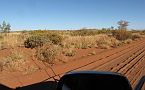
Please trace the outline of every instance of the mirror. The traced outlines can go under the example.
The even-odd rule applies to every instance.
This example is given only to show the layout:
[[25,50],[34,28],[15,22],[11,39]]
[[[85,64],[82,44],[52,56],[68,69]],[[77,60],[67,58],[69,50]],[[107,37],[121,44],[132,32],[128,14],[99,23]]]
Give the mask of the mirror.
[[128,81],[125,77],[119,74],[110,72],[103,72],[87,71],[81,71],[83,72],[79,72],[69,73],[65,75],[61,78],[59,83],[58,84],[57,90],[132,90],[131,86]]
[[145,76],[143,76],[139,81],[135,88],[135,90],[145,90]]

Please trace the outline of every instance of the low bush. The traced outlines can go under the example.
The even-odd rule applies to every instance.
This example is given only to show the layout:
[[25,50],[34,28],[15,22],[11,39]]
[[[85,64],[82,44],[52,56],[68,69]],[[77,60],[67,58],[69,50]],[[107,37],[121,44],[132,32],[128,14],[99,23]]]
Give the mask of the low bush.
[[107,35],[103,35],[99,37],[98,37],[97,41],[96,39],[97,46],[103,49],[107,49],[111,47],[115,47],[119,46],[120,42],[113,37],[108,37]]
[[98,33],[98,31],[94,29],[80,29],[82,30],[71,31],[70,35],[73,36],[91,36],[99,34]]
[[25,59],[24,54],[19,52],[19,53],[16,51],[15,51],[11,53],[12,54],[4,58],[0,61],[1,71],[5,69],[5,70],[12,71],[22,71],[22,68],[25,68],[21,65],[24,65],[26,63]]
[[2,71],[13,72],[17,71],[15,72],[22,72],[22,74],[26,74],[34,72],[38,70],[38,67],[32,64],[31,65],[32,66],[28,66],[31,64],[27,64],[30,63],[27,59],[28,59],[27,55],[23,53],[24,52],[17,50],[19,51],[12,51],[10,55],[7,56],[2,58],[0,61],[0,70]]
[[57,56],[59,55],[60,51],[60,47],[58,45],[54,45],[50,43],[48,43],[46,44],[41,47],[36,48],[36,51],[35,55],[37,59],[38,60],[42,60],[40,61],[46,62],[50,64],[53,64]]
[[145,30],[144,31],[143,29],[142,34],[145,35]]
[[49,40],[47,37],[39,36],[32,36],[28,38],[24,41],[24,46],[27,48],[33,48],[41,46],[44,46],[42,45],[46,43],[50,41]]
[[101,29],[103,30],[98,30],[98,34],[111,34],[112,32],[112,30],[106,29]]
[[102,49],[107,49],[111,46],[109,46],[110,42],[106,41],[104,38],[100,38],[102,39],[96,41],[98,47]]
[[125,40],[130,39],[132,35],[129,31],[125,30],[114,30],[113,32],[112,30],[112,35],[117,39],[123,41],[121,40]]
[[57,34],[51,34],[49,35],[48,36],[49,40],[54,44],[58,45],[61,44],[61,43],[63,39],[63,37],[61,35]]
[[130,44],[132,41],[132,39],[126,39],[128,40],[124,40],[122,43],[126,44]]
[[70,57],[75,55],[76,53],[75,49],[73,48],[68,48],[62,52],[65,56],[69,56]]
[[39,36],[37,35],[42,36],[49,34],[51,32],[48,30],[32,30],[34,31],[29,31],[29,34],[33,36]]
[[143,37],[138,33],[134,33],[132,34],[132,38],[133,40],[138,39]]

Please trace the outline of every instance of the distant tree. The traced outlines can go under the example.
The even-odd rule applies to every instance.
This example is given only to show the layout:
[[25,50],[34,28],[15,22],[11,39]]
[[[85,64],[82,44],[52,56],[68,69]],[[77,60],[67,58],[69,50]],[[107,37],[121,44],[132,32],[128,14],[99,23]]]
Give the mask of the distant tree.
[[102,28],[102,30],[108,30],[106,28]]
[[118,29],[123,30],[127,30],[127,26],[129,25],[129,22],[124,20],[120,20],[118,23],[119,26]]
[[5,21],[4,20],[1,26],[2,33],[3,31],[4,33],[6,26],[7,26]]
[[7,24],[4,20],[1,26],[0,24],[0,31],[3,33],[9,33],[11,29],[11,25],[9,23]]
[[113,30],[114,30],[114,27],[112,25],[110,29]]
[[1,34],[2,30],[1,28],[2,28],[0,24],[0,32]]
[[1,39],[2,33],[2,29],[1,28],[2,28],[0,24],[0,37]]
[[11,29],[11,25],[8,23],[6,26],[6,27],[4,32],[9,33]]

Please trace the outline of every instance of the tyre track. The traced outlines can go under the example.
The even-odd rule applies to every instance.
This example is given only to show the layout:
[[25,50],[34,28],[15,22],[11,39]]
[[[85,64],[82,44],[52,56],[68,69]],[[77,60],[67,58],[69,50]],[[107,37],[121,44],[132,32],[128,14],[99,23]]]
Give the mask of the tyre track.
[[[113,71],[113,72],[116,72],[115,70],[112,70],[112,69],[117,69],[119,67],[120,70],[120,65],[123,65],[121,64],[122,61],[127,61],[127,59],[129,59],[132,56],[132,53],[134,54],[134,53],[138,53],[140,51],[140,48],[142,48],[142,47],[138,47],[137,45],[136,47],[133,47],[133,49],[130,50],[131,51],[123,52],[123,54],[122,55],[119,55],[116,57],[112,59],[105,58],[108,59],[108,62],[107,63],[102,64],[102,66],[99,67],[94,67],[94,68],[92,68],[93,70]],[[127,53],[127,54],[124,54],[124,53]],[[144,45],[144,43],[142,45]],[[117,66],[119,66],[117,67]],[[134,53],[133,52],[134,52]],[[115,68],[114,68],[115,67]]]
[[[13,82],[15,82],[15,79],[20,81],[17,85],[17,83],[14,85],[8,85],[5,82],[6,86],[13,87],[18,87],[25,86],[29,84],[32,84],[44,81],[50,81],[59,80],[61,76],[68,72],[75,71],[85,70],[110,71],[122,73],[124,75],[128,77],[133,87],[135,86],[138,81],[145,73],[145,65],[144,67],[145,59],[145,39],[138,41],[136,41],[132,44],[124,45],[123,47],[115,48],[117,49],[112,49],[102,53],[96,55],[90,56],[85,57],[78,60],[75,60],[62,65],[52,66],[41,65],[37,64],[40,69],[40,70],[30,75],[25,75],[12,78],[7,79]],[[29,82],[27,79],[28,79],[34,82]],[[39,78],[35,77],[38,76],[39,76]]]
[[[95,56],[91,56],[91,57],[81,60],[80,60],[76,62],[67,63],[66,65],[62,65],[62,68],[61,66],[55,67],[56,66],[52,67],[56,74],[59,75],[64,74],[64,70],[65,69],[69,69],[65,71],[66,72],[75,71],[80,69],[83,70],[83,68],[88,70],[87,67],[89,65],[94,66],[92,64],[99,61],[101,62],[104,58],[105,60],[103,61],[110,60],[108,58],[114,55],[116,55],[121,52],[124,52],[125,50],[132,49],[136,48],[138,44],[139,46],[142,42],[143,44],[143,41],[138,42],[140,43],[135,43],[131,45],[129,45],[125,47],[117,48],[117,49],[106,52],[102,55],[102,54]],[[93,61],[94,57],[97,58],[99,59],[94,60]],[[80,63],[79,67],[78,64],[76,67],[76,63]],[[125,52],[126,54],[128,51]],[[88,61],[87,59],[88,59],[90,60]],[[70,68],[73,67],[72,69]],[[60,69],[62,69],[63,67],[63,70]],[[94,69],[89,69],[92,70]],[[121,53],[123,54],[125,53]]]

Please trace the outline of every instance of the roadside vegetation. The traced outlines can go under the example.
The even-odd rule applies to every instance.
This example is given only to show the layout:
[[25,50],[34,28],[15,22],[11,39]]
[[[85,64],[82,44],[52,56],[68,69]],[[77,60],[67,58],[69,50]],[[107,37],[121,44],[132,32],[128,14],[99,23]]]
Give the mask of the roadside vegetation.
[[[0,26],[0,51],[8,49],[12,49],[17,50],[17,48],[25,48],[30,49],[34,51],[31,56],[40,61],[45,62],[51,65],[55,63],[61,56],[70,57],[72,57],[76,55],[78,49],[85,49],[92,48],[107,49],[116,48],[123,45],[124,44],[128,44],[135,40],[137,40],[143,38],[145,34],[145,29],[144,31],[132,30],[131,31],[127,30],[128,22],[126,21],[119,21],[118,24],[119,25],[118,29],[114,29],[113,27],[109,28],[102,28],[101,30],[97,29],[89,29],[85,28],[78,30],[40,30],[28,31],[12,32],[10,28],[10,24],[6,24],[6,22],[3,22]],[[2,72],[4,68],[5,69],[6,69],[22,71],[26,70],[26,72],[28,68],[35,71],[38,68],[32,67],[34,66],[22,68],[22,66],[27,66],[26,63],[27,62],[25,53],[21,53],[19,50],[18,52],[14,52],[8,56],[4,57],[0,60],[0,68]],[[97,53],[93,52],[88,55],[94,55]]]
[[3,71],[10,72],[14,72],[18,71],[23,73],[24,74],[32,73],[33,72],[39,69],[37,68],[39,67],[37,67],[33,65],[29,66],[28,64],[29,64],[28,58],[26,54],[19,50],[12,50],[9,55],[5,56],[6,57],[1,58],[0,63],[0,71],[3,72]]

